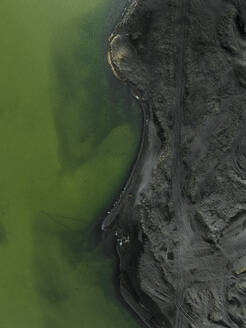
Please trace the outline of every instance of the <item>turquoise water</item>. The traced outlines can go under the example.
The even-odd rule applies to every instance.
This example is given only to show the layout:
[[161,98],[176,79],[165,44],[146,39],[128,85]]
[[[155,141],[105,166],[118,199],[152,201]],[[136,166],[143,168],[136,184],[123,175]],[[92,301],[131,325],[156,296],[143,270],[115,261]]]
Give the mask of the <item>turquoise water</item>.
[[136,324],[117,299],[112,283],[114,261],[102,253],[100,245],[93,248],[88,245],[88,231],[121,188],[136,152],[140,133],[140,115],[135,105],[123,95],[120,88],[116,86],[106,65],[105,26],[110,8],[119,6],[111,0],[42,0],[0,0],[0,36],[1,42],[0,65],[0,150],[1,154],[0,173],[0,328],[7,328],[105,328],[135,328]]

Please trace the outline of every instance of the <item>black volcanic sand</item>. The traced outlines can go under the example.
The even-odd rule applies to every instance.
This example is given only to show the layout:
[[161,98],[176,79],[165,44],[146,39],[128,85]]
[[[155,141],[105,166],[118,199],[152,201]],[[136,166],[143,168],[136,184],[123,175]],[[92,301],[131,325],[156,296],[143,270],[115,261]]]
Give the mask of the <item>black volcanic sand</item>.
[[246,75],[246,5],[245,1],[199,0],[133,0],[110,39],[110,62],[115,74],[129,87],[142,106],[144,117],[144,132],[139,155],[126,187],[110,217],[106,218],[104,226],[115,233],[115,241],[120,260],[120,288],[122,296],[148,327],[168,327],[183,328],[203,327],[209,328],[228,327],[232,328],[246,327],[246,137],[245,133]]

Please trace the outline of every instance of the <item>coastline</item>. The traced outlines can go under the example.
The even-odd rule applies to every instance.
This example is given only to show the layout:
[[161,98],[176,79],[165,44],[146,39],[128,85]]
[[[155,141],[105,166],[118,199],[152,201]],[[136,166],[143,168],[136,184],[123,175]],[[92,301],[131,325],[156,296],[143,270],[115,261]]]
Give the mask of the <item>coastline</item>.
[[111,44],[114,38],[117,34],[117,29],[128,16],[129,18],[129,10],[136,0],[127,0],[126,6],[124,8],[121,14],[119,23],[116,24],[113,30],[108,39],[109,45],[108,43],[107,60],[109,65],[115,78],[120,82],[124,83],[138,103],[140,107],[142,115],[142,124],[141,135],[138,150],[136,156],[130,169],[129,170],[130,174],[126,181],[123,185],[121,191],[115,200],[106,212],[108,213],[104,218],[101,225],[102,231],[106,230],[111,226],[120,210],[120,206],[125,196],[129,191],[129,187],[132,182],[134,175],[137,175],[141,166],[141,161],[145,147],[146,142],[147,131],[149,123],[150,117],[148,107],[148,103],[147,99],[142,99],[138,94],[138,90],[134,86],[130,85],[128,81],[122,77],[120,71],[115,64],[112,55],[112,51]]
[[[117,79],[128,87],[133,97],[137,99],[142,112],[142,129],[139,147],[137,154],[132,166],[129,171],[131,173],[123,186],[119,195],[111,207],[107,212],[106,216],[103,220],[101,227],[104,235],[110,235],[115,246],[118,263],[114,281],[115,287],[120,300],[124,307],[125,305],[139,323],[144,327],[151,328],[151,315],[147,309],[138,304],[134,296],[135,293],[131,286],[124,284],[125,277],[122,268],[125,261],[122,257],[120,249],[122,245],[122,239],[118,238],[124,228],[118,224],[117,219],[124,206],[129,209],[132,205],[132,195],[136,192],[135,187],[141,179],[141,175],[143,174],[144,164],[148,156],[148,152],[151,153],[153,146],[153,140],[157,140],[150,131],[150,126],[154,124],[153,114],[151,112],[149,94],[143,94],[143,88],[139,89],[130,82],[129,80],[122,77],[121,72],[115,63],[112,54],[112,43],[117,35],[117,31],[128,19],[133,13],[137,5],[137,1],[135,0],[129,1],[122,13],[121,19],[115,27],[108,40],[109,44],[107,55],[108,62],[113,74]],[[135,258],[138,259],[138,253]],[[160,146],[158,142],[158,149]]]

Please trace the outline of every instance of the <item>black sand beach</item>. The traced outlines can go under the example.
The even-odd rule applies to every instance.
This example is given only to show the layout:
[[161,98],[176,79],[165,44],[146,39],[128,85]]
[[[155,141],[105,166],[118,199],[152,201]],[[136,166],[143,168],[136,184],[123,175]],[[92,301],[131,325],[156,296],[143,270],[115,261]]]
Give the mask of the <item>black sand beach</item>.
[[128,86],[141,105],[143,112],[143,128],[142,141],[136,163],[120,197],[103,224],[103,229],[113,234],[120,261],[119,274],[121,295],[147,327],[183,327],[246,327],[246,321],[246,229],[246,137],[245,132],[246,72],[245,68],[246,28],[246,6],[243,1],[153,0],[133,0],[109,40],[109,62],[116,76]]

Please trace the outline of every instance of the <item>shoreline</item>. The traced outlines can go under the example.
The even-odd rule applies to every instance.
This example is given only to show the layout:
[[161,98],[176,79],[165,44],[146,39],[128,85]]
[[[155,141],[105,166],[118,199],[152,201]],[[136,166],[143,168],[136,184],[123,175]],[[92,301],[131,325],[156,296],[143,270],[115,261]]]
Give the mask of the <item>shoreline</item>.
[[[126,307],[139,323],[143,327],[148,328],[152,327],[149,321],[151,321],[151,316],[141,305],[137,303],[133,295],[135,293],[132,291],[122,283],[124,274],[121,269],[123,261],[120,250],[123,241],[118,236],[118,230],[122,228],[117,226],[117,218],[123,207],[130,207],[132,202],[131,195],[134,194],[134,187],[142,177],[144,168],[144,164],[148,156],[147,152],[152,150],[150,146],[156,138],[150,133],[151,125],[155,126],[153,116],[150,107],[151,105],[148,97],[142,97],[137,95],[142,93],[126,79],[121,76],[121,72],[115,64],[112,55],[112,43],[117,34],[117,30],[124,20],[127,20],[132,14],[132,12],[128,12],[133,5],[135,10],[138,2],[136,0],[128,1],[127,5],[123,10],[120,21],[115,27],[109,38],[109,46],[107,54],[108,63],[114,76],[129,89],[133,97],[136,98],[142,113],[142,128],[138,151],[135,159],[129,171],[130,173],[118,196],[108,211],[106,217],[102,220],[101,229],[105,235],[111,235],[111,236],[117,258],[117,264],[114,279],[114,283],[118,297],[122,305]],[[159,148],[157,152],[158,154],[160,149]]]
[[130,91],[132,97],[134,97],[140,107],[142,119],[141,135],[140,137],[138,149],[134,160],[129,170],[129,175],[122,187],[120,192],[112,204],[106,211],[106,215],[102,221],[101,227],[102,231],[106,231],[111,225],[115,220],[117,215],[120,210],[121,203],[123,203],[123,199],[128,192],[129,187],[132,182],[133,178],[140,170],[138,170],[141,165],[141,157],[143,153],[145,148],[144,146],[146,142],[147,132],[148,127],[150,118],[150,112],[148,109],[149,103],[145,100],[143,102],[138,94],[138,90],[129,84],[128,81],[121,77],[121,74],[114,62],[112,55],[111,43],[116,35],[116,31],[124,19],[129,15],[128,11],[130,7],[137,0],[126,0],[126,6],[124,7],[120,16],[120,22],[116,23],[108,39],[109,45],[108,43],[107,59],[108,63],[115,78],[120,82],[124,84],[126,88]]

